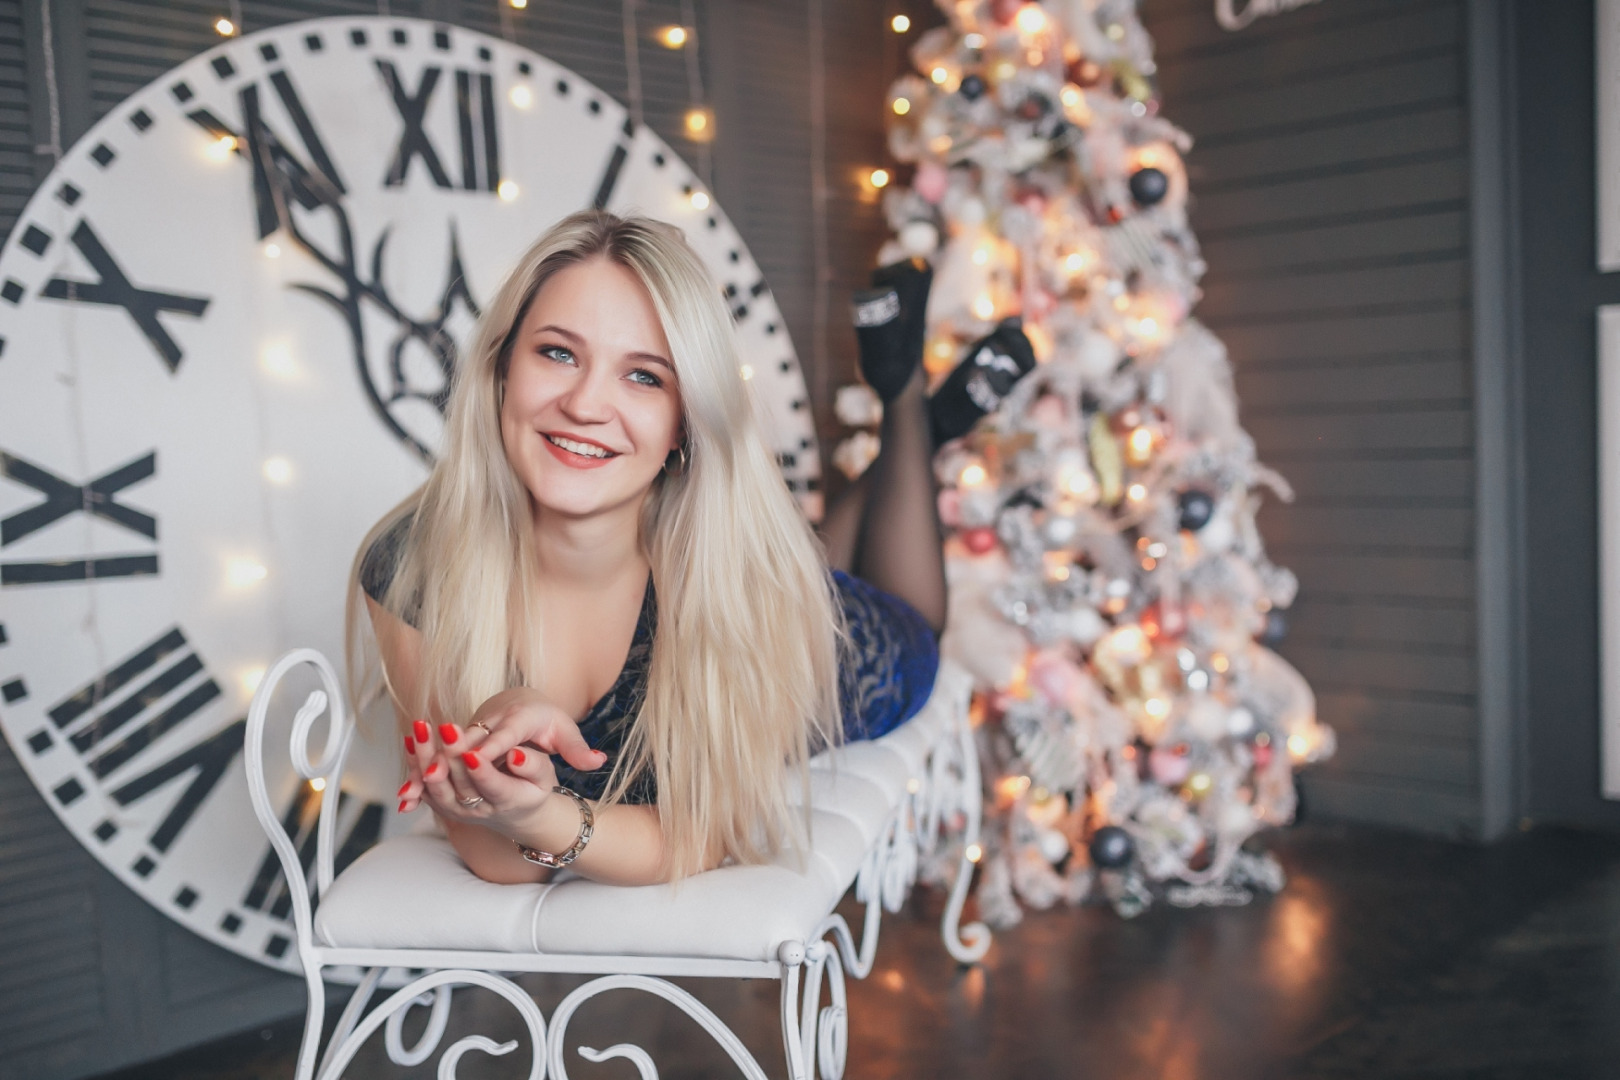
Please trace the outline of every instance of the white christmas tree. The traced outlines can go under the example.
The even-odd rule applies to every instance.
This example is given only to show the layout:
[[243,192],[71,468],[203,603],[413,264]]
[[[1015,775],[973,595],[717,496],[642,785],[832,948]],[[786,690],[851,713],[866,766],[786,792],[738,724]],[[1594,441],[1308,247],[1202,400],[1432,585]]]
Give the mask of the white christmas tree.
[[[1254,521],[1262,488],[1289,499],[1286,482],[1257,462],[1253,442],[1240,426],[1230,367],[1222,343],[1191,315],[1204,266],[1186,218],[1185,134],[1158,115],[1151,45],[1132,0],[939,0],[950,24],[924,33],[911,51],[918,73],[898,80],[888,97],[889,148],[904,167],[883,200],[893,235],[879,263],[920,256],[934,265],[925,362],[936,385],[964,363],[954,381],[988,414],[965,436],[944,444],[936,458],[952,597],[944,653],[972,672],[989,821],[977,897],[983,918],[1006,926],[1031,907],[1102,896],[1131,916],[1162,895],[1175,904],[1236,903],[1283,886],[1281,867],[1249,840],[1263,827],[1293,820],[1295,768],[1333,753],[1333,732],[1319,723],[1307,682],[1272,649],[1297,588],[1293,574],[1269,563]],[[1016,315],[1040,363],[1001,397],[991,352],[972,347]],[[856,473],[873,452],[873,435],[862,431],[840,448],[839,465]],[[846,394],[842,416],[865,421],[875,414]]]

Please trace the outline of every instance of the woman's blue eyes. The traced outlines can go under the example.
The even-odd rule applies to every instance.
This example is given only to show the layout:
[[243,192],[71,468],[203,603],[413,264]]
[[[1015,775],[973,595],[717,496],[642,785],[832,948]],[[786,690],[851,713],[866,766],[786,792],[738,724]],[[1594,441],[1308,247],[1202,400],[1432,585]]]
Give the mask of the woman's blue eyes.
[[[572,351],[562,346],[549,345],[540,347],[538,351],[541,355],[560,363],[576,364],[577,361]],[[639,385],[660,389],[664,384],[659,377],[644,369],[635,369],[628,377]]]

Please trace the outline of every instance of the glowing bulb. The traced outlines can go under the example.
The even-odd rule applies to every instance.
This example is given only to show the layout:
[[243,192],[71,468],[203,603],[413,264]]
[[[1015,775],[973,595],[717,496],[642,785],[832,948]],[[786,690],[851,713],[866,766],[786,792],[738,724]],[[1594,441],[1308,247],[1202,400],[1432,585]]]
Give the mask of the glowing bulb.
[[1085,267],[1086,259],[1084,254],[1080,252],[1073,252],[1066,256],[1064,265],[1067,271],[1072,274],[1081,272]]
[[1023,33],[1032,35],[1040,33],[1046,27],[1046,17],[1039,5],[1035,3],[1029,3],[1020,9],[1014,17],[1019,30]]
[[896,115],[905,115],[910,111],[911,103],[906,97],[899,97],[894,100],[892,104],[892,109]]
[[751,380],[754,376],[754,370],[752,366],[747,364],[742,364],[739,369],[741,377],[744,381]]
[[1290,753],[1296,760],[1303,760],[1308,754],[1311,747],[1310,740],[1303,734],[1293,734],[1288,737],[1287,746]]
[[298,372],[290,348],[283,344],[273,344],[266,347],[261,354],[261,365],[267,373],[280,378],[293,378]]
[[230,135],[223,135],[210,143],[206,152],[210,159],[221,162],[226,161],[238,145],[237,139]]
[[1196,793],[1202,794],[1208,791],[1212,785],[1211,777],[1206,773],[1199,772],[1195,774],[1189,779],[1188,784],[1189,789]]
[[325,778],[321,777],[316,777],[309,780],[309,785],[312,790],[318,793],[324,791],[326,784]]
[[1077,107],[1083,100],[1083,93],[1078,86],[1071,83],[1064,85],[1059,94],[1060,102],[1067,108]]
[[893,17],[890,24],[893,31],[898,34],[902,34],[908,31],[911,25],[911,21],[907,15],[900,14]]
[[282,252],[279,244],[273,241],[269,241],[263,247],[263,252],[266,257],[272,259],[279,258]]
[[515,201],[521,192],[516,182],[508,178],[500,181],[497,186],[497,194],[500,199],[507,202]]
[[691,205],[699,211],[707,209],[710,204],[710,198],[704,191],[693,191],[690,196]]
[[983,34],[975,33],[970,33],[964,36],[963,41],[964,46],[971,50],[979,50],[983,49],[986,43],[986,39]]
[[231,19],[224,17],[219,17],[214,24],[214,28],[219,35],[223,37],[229,37],[234,36],[237,32],[237,27]]
[[239,677],[244,692],[250,696],[257,691],[266,673],[266,668],[259,666],[243,670]]
[[512,8],[516,10],[524,10],[528,5],[528,0],[509,0],[509,3]]
[[1216,673],[1225,673],[1229,668],[1230,664],[1228,659],[1224,653],[1213,653],[1210,660],[1211,666]]
[[1145,499],[1147,495],[1147,489],[1142,483],[1133,483],[1128,488],[1126,493],[1128,498],[1134,502],[1139,502]]
[[946,82],[949,74],[946,68],[942,66],[936,66],[931,70],[930,75],[931,80],[937,84],[942,84]]
[[888,185],[890,181],[890,174],[886,169],[878,168],[872,170],[869,176],[870,183],[875,188],[880,189]]
[[1139,335],[1146,338],[1154,338],[1158,336],[1160,332],[1160,325],[1157,320],[1151,317],[1145,317],[1138,321],[1137,327]]
[[987,482],[988,474],[984,466],[974,462],[965,467],[959,476],[958,485],[962,487],[977,487]]
[[661,44],[670,49],[679,49],[687,43],[689,35],[685,27],[677,25],[669,25],[657,31],[657,37]]
[[976,864],[982,860],[983,856],[983,847],[979,844],[975,843],[967,846],[964,853],[968,862]]
[[1143,708],[1146,713],[1156,719],[1162,719],[1170,713],[1170,705],[1165,699],[1153,697],[1148,699],[1143,703]]
[[909,778],[907,784],[907,792],[911,794],[915,794],[919,792],[921,788],[921,782],[916,778]]
[[533,99],[532,91],[528,85],[518,84],[513,86],[509,92],[509,99],[514,106],[520,109],[528,109],[532,105]]
[[1128,449],[1133,457],[1144,460],[1151,454],[1154,439],[1153,432],[1147,427],[1138,427],[1132,430],[1128,438]]
[[988,321],[994,317],[995,307],[993,300],[987,295],[981,294],[973,303],[972,307],[973,313],[979,319]]
[[983,266],[989,261],[989,252],[988,248],[981,246],[974,250],[971,257],[973,264]]
[[684,121],[685,131],[688,138],[700,142],[712,141],[714,124],[712,112],[706,108],[697,107],[689,110],[685,115]]
[[265,479],[274,484],[283,485],[290,483],[293,477],[293,468],[291,463],[287,458],[278,456],[269,458],[263,463],[262,470]]
[[227,562],[226,572],[227,582],[234,587],[243,588],[264,580],[268,574],[267,568],[261,564],[247,559],[234,559]]

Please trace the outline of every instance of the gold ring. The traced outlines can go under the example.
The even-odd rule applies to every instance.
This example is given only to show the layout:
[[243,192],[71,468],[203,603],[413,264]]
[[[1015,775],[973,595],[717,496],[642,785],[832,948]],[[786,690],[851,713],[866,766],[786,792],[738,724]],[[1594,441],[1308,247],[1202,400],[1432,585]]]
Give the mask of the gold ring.
[[468,807],[472,807],[485,801],[483,797],[479,796],[473,796],[468,798],[459,798],[458,801],[461,805]]
[[478,727],[485,731],[487,737],[492,735],[492,731],[483,721],[473,721],[467,726],[472,727]]

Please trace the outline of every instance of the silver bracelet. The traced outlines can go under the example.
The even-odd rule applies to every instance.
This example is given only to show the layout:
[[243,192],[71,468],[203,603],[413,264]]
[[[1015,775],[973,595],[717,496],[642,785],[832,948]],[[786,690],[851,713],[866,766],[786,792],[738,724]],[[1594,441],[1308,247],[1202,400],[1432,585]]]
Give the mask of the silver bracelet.
[[555,786],[552,792],[569,796],[579,807],[581,818],[579,831],[572,845],[562,853],[555,854],[529,847],[515,840],[514,842],[524,859],[532,863],[554,869],[569,865],[581,854],[592,837],[594,829],[594,813],[588,802],[577,793],[560,786]]

